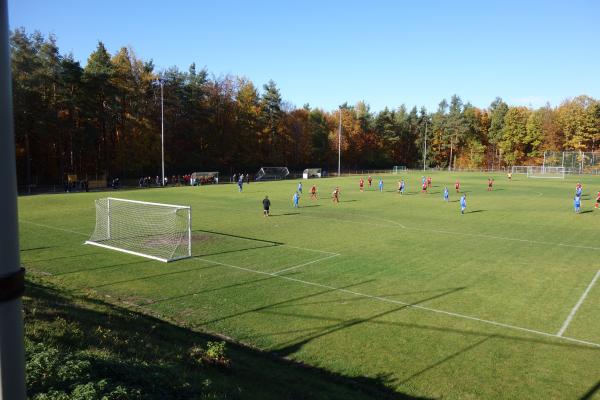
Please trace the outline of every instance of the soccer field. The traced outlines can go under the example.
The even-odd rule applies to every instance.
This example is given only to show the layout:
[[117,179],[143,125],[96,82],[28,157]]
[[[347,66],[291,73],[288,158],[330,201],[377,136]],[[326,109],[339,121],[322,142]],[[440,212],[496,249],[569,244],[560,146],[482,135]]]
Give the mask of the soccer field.
[[[377,189],[378,176],[373,176],[373,186],[360,193],[357,177],[306,180],[299,210],[291,206],[297,180],[246,184],[241,194],[235,185],[225,185],[20,197],[19,206],[22,263],[33,273],[42,274],[44,280],[76,292],[94,291],[113,300],[200,330],[222,334],[255,347],[348,376],[374,378],[404,394],[430,398],[582,398],[599,395],[600,373],[600,272],[598,230],[600,211],[594,210],[595,193],[600,189],[600,178],[534,179],[515,174],[510,183],[504,174],[432,173],[433,185],[428,194],[420,193],[421,172],[384,176],[384,193]],[[83,244],[95,228],[94,200],[106,196],[192,206],[192,258],[168,264]],[[573,213],[573,197],[577,180],[583,183],[582,214]],[[458,177],[468,202],[467,214],[461,215],[454,180]],[[266,193],[272,201],[272,217],[263,218],[261,202]],[[341,188],[340,204],[333,204],[329,195],[337,184]],[[312,183],[318,184],[320,199],[311,201],[308,192]],[[397,181],[403,176],[407,184],[405,195],[397,194]],[[494,191],[487,192],[487,176],[495,178]],[[450,203],[442,201],[444,185],[450,190]]]

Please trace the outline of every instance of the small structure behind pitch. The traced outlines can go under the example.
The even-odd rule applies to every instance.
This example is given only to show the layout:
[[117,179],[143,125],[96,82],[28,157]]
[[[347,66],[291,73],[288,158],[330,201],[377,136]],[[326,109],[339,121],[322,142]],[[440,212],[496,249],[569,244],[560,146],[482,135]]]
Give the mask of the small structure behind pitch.
[[322,169],[320,168],[308,168],[303,171],[303,179],[307,179],[320,178],[322,177]]
[[96,223],[94,232],[89,240],[84,243],[161,261],[168,262],[191,257],[191,207],[114,198],[96,199]]

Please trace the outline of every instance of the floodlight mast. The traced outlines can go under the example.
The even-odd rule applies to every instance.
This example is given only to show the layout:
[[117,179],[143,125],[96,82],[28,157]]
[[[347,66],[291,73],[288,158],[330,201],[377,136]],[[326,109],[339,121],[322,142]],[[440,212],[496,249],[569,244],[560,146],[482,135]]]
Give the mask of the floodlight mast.
[[425,172],[426,168],[426,162],[427,144],[427,126],[428,128],[427,119],[425,122],[425,129],[424,144],[423,163],[423,169]]
[[341,172],[341,144],[342,124],[342,107],[340,104],[339,109],[339,120],[338,141],[338,177],[340,176]]
[[22,400],[26,399],[25,382],[25,364],[22,304],[20,297],[23,291],[24,271],[20,268],[17,211],[17,190],[12,99],[7,0],[0,0],[0,137],[0,181],[4,186],[4,190],[0,191],[0,218],[3,222],[3,226],[0,230],[0,298],[0,400]]
[[161,167],[162,175],[161,186],[165,186],[165,179],[164,156],[164,99],[163,94],[164,80],[160,78],[153,83],[160,86],[161,98]]

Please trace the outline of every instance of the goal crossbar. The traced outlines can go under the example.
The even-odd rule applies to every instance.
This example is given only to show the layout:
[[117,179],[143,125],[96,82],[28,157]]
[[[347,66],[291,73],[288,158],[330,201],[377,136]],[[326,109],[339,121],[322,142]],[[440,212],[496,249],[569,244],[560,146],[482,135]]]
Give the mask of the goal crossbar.
[[134,203],[148,205],[167,207],[181,209],[191,209],[191,206],[176,205],[163,203],[159,203],[143,201],[126,199],[118,198],[108,197],[106,199],[108,200],[112,200],[129,203]]

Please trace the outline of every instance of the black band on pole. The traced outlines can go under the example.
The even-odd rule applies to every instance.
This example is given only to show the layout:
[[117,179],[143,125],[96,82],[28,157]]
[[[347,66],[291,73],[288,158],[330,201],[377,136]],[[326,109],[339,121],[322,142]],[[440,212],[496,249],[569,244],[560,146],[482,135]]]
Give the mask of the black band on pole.
[[16,299],[22,296],[25,290],[25,283],[24,279],[25,273],[25,269],[20,267],[20,270],[11,275],[3,277],[0,277],[0,302],[5,302]]

